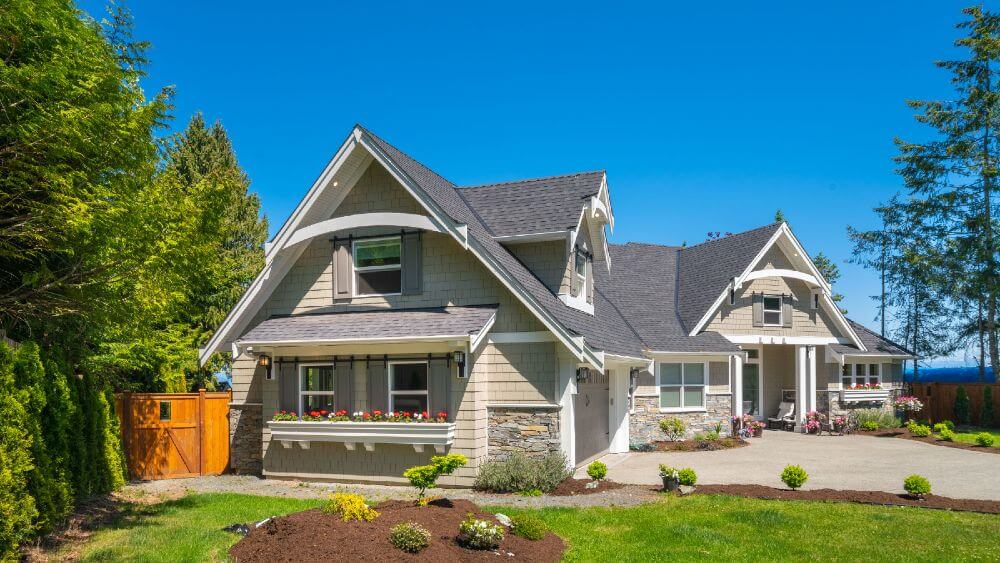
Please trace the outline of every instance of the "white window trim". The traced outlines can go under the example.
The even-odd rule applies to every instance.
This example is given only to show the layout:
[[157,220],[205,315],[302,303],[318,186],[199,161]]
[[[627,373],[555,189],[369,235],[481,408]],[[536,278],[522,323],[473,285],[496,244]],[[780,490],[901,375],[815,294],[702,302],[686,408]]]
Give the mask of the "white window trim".
[[[586,300],[589,274],[591,269],[590,264],[590,260],[579,248],[575,248],[573,257],[574,263],[574,270],[573,272],[574,280],[579,279],[580,283],[580,289],[579,293],[574,293],[573,288],[573,281],[571,281],[570,296],[574,298]],[[577,264],[577,260],[581,255],[583,259],[584,270],[581,275]]]
[[[396,296],[401,295],[403,291],[391,293],[372,293],[362,294],[358,292],[357,283],[357,277],[359,272],[368,272],[398,270],[400,271],[400,286],[402,290],[402,241],[400,236],[387,236],[375,238],[367,238],[360,240],[353,240],[351,246],[351,256],[352,274],[351,279],[352,295],[355,297],[373,297]],[[360,243],[376,242],[390,240],[397,241],[400,246],[400,265],[358,267],[356,263],[356,246]]]
[[[757,358],[753,359],[749,358],[749,354],[745,361],[744,368],[749,364],[753,364],[758,366],[758,405],[759,413],[754,419],[762,421],[766,418],[763,407],[764,389],[764,376],[763,345],[750,345],[741,347],[744,351],[753,350],[757,351]],[[735,399],[742,402],[742,396]],[[741,389],[744,387],[741,384]]]
[[[783,322],[784,296],[780,295],[773,295],[765,294],[762,296],[761,305],[762,311],[761,318],[763,326],[768,327],[783,327]],[[767,299],[778,299],[779,305],[777,312],[778,314],[778,323],[768,323],[766,320],[768,312],[773,313],[776,311],[772,310],[768,310],[765,306]]]
[[[882,375],[883,369],[881,363],[861,362],[843,363],[843,367],[850,366],[850,379],[851,383],[847,385],[843,384],[845,376],[842,368],[840,376],[840,385],[842,390],[850,390],[851,385],[862,385],[869,383],[870,373],[870,369],[872,365],[878,366],[877,384],[881,386],[883,382]],[[855,368],[859,365],[864,366],[864,375],[858,375]],[[858,377],[864,378],[864,382],[858,383]]]
[[[301,416],[303,413],[303,396],[331,396],[336,398],[336,378],[335,367],[332,362],[315,362],[313,363],[300,363],[297,385],[297,413]],[[304,391],[303,386],[306,369],[311,367],[330,367],[333,375],[333,389],[329,391]]]
[[[400,360],[398,361],[389,361],[387,372],[388,379],[387,384],[388,394],[388,408],[390,412],[395,412],[394,401],[394,395],[423,395],[427,397],[427,411],[430,416],[432,409],[432,405],[430,404],[429,389],[431,379],[429,365],[429,361],[412,361]],[[415,364],[421,364],[425,366],[426,372],[426,380],[427,386],[423,392],[410,390],[406,391],[393,391],[393,368],[397,365],[413,365]]]
[[[707,412],[707,392],[710,378],[709,365],[709,361],[685,361],[676,360],[672,361],[657,361],[655,367],[655,372],[656,393],[659,409],[659,411],[664,413]],[[661,368],[662,364],[677,364],[681,365],[682,374],[681,385],[669,385],[672,387],[677,387],[681,389],[681,400],[683,403],[684,390],[685,386],[684,381],[683,364],[698,364],[703,364],[704,383],[701,385],[702,389],[702,406],[698,407],[663,407],[660,405],[662,384],[661,383]]]

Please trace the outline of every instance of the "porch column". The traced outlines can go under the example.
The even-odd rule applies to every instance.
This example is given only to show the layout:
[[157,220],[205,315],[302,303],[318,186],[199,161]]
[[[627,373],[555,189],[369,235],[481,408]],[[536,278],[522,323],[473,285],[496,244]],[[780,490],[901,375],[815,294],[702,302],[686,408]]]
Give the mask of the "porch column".
[[808,376],[807,401],[807,411],[816,411],[817,407],[817,371],[816,346],[807,346],[807,372]]
[[807,347],[803,345],[797,345],[795,348],[795,409],[796,431],[800,430],[804,422],[807,405],[807,387],[808,383],[807,376]]
[[743,414],[743,402],[742,398],[743,392],[742,374],[743,368],[743,358],[742,354],[737,354],[732,357],[733,361],[730,363],[733,378],[731,387],[732,391],[732,413],[734,417],[741,417]]
[[561,346],[557,358],[558,366],[556,396],[561,407],[559,419],[560,433],[560,443],[561,449],[566,456],[570,467],[575,467],[575,424],[573,408],[573,397],[576,393],[576,376],[577,360]]

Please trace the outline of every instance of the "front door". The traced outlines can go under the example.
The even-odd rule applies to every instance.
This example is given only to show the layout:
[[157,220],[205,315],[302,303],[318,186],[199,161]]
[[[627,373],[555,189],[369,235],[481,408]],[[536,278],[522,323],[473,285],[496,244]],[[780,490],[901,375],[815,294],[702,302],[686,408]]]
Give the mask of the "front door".
[[577,466],[609,450],[610,440],[609,409],[609,379],[607,373],[601,373],[594,370],[587,370],[587,377],[577,382],[578,391],[574,398],[574,421],[576,456]]
[[743,368],[742,394],[743,408],[743,413],[750,414],[757,419],[761,419],[761,406],[760,404],[761,388],[760,365],[755,363],[747,363]]

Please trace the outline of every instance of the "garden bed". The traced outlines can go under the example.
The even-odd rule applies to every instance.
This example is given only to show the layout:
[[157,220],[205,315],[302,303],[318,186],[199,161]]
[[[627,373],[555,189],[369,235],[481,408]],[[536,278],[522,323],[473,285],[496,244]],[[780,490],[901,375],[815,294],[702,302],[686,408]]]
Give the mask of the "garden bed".
[[976,451],[996,454],[1000,454],[1000,447],[987,447],[955,441],[946,441],[933,434],[926,437],[919,437],[914,435],[904,427],[893,429],[885,429],[874,431],[869,431],[859,430],[857,434],[879,437],[899,438],[923,442],[935,445]]
[[880,491],[863,491],[827,489],[803,490],[780,489],[762,485],[698,485],[694,494],[718,494],[742,497],[775,500],[796,500],[848,502],[887,506],[907,506],[993,514],[1000,514],[1000,501],[969,499],[957,499],[929,494],[922,500],[915,499],[906,494],[897,494]]
[[592,494],[623,488],[626,485],[605,479],[598,482],[598,487],[587,488],[587,484],[593,482],[589,479],[577,479],[570,477],[559,483],[553,491],[549,494],[553,496],[570,496]]
[[705,451],[713,451],[730,449],[742,447],[748,445],[747,441],[737,438],[728,437],[715,440],[689,440],[667,441],[658,441],[652,442],[653,449],[650,451],[661,451],[665,452],[676,451],[686,452]]
[[[408,501],[386,501],[375,507],[380,516],[371,522],[343,521],[337,516],[325,514],[319,510],[310,510],[276,518],[257,528],[233,546],[229,553],[234,560],[242,562],[296,562],[316,560],[365,561],[383,560],[402,561],[476,561],[500,559],[507,561],[559,561],[565,549],[563,541],[550,531],[538,542],[515,536],[508,528],[498,551],[477,551],[461,547],[456,540],[460,523],[470,511],[478,518],[496,522],[496,518],[469,501],[440,499],[421,508]],[[432,534],[427,548],[416,554],[409,554],[394,547],[389,540],[390,528],[402,522],[417,522]]]

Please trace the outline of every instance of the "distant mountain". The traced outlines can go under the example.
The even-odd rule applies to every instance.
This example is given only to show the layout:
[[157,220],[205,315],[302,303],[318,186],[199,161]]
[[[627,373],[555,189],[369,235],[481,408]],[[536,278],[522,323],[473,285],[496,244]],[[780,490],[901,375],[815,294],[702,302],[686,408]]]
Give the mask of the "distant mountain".
[[[979,382],[979,370],[977,366],[963,366],[958,367],[921,368],[919,371],[919,377],[914,380],[912,368],[908,368],[904,373],[904,381],[933,382]],[[993,382],[995,381],[992,369],[987,366],[985,378],[985,382]]]

